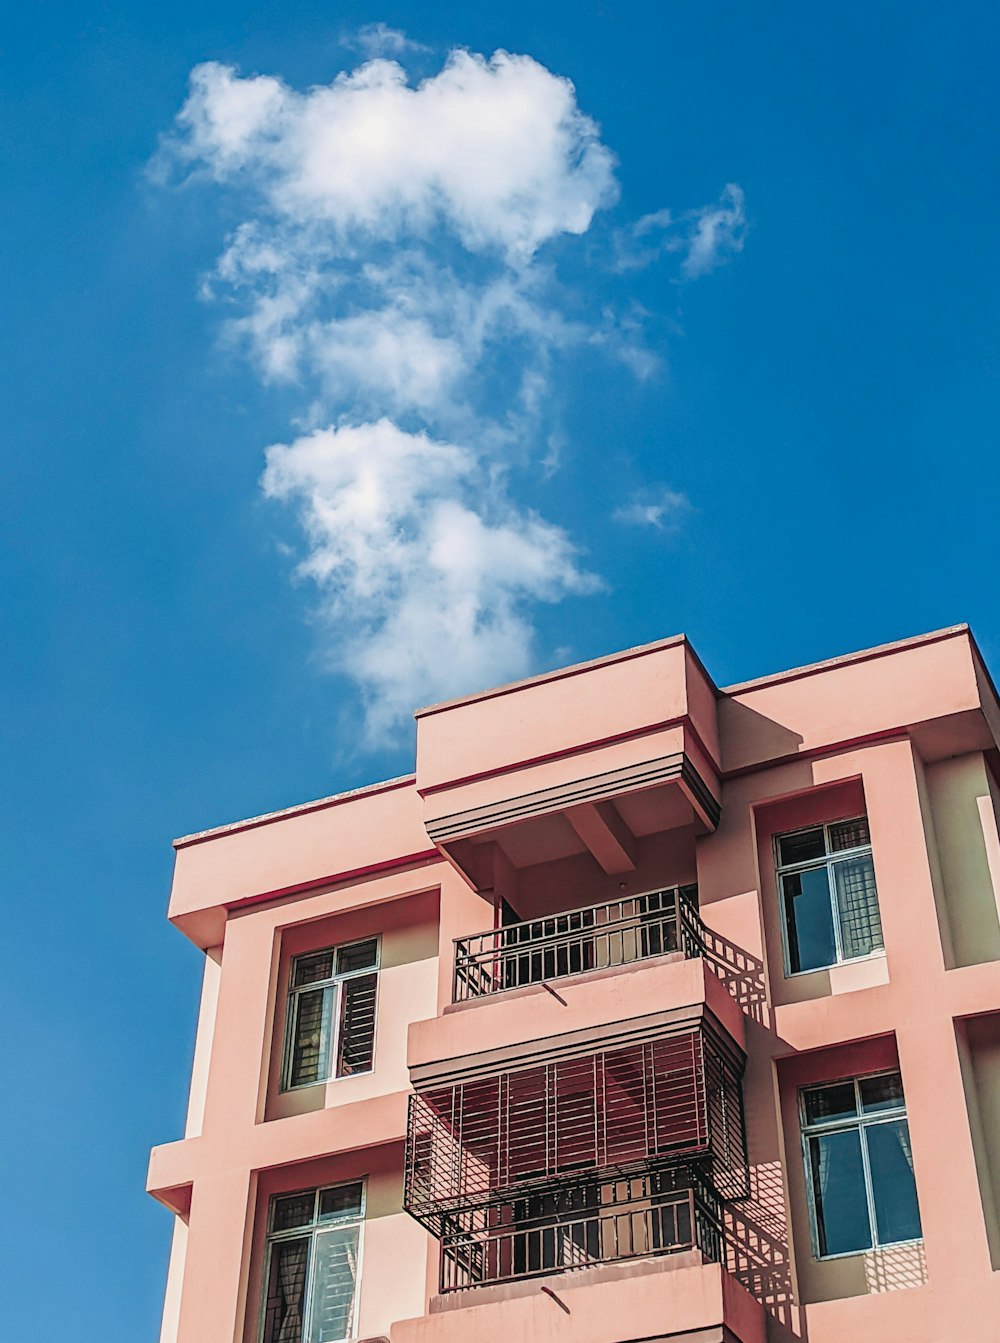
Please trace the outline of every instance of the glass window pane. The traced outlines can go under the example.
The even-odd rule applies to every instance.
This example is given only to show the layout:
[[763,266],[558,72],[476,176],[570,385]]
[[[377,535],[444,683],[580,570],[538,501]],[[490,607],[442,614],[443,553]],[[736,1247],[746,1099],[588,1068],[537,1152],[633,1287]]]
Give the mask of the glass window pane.
[[832,864],[840,925],[842,951],[845,959],[868,955],[884,946],[872,859],[869,854]]
[[814,1136],[809,1139],[810,1166],[815,1205],[820,1255],[842,1254],[871,1248],[872,1242],[859,1130],[853,1129]]
[[376,966],[378,946],[377,939],[372,939],[338,949],[337,974],[344,974]]
[[321,1190],[319,1213],[320,1220],[340,1220],[361,1215],[363,1185],[360,1182]]
[[301,1338],[310,1239],[305,1238],[275,1243],[271,1250],[265,1301],[263,1343],[283,1343]]
[[813,1088],[806,1091],[804,1095],[804,1111],[807,1125],[840,1120],[855,1117],[857,1113],[856,1095],[853,1080],[831,1085]]
[[338,1343],[351,1335],[359,1242],[359,1225],[332,1228],[316,1233],[314,1241],[312,1289],[310,1295],[309,1321],[304,1343]]
[[330,1009],[333,989],[325,988],[300,993],[295,996],[293,1010],[295,1014],[294,1033],[289,1082],[293,1087],[323,1080],[328,1076]]
[[377,976],[375,973],[344,980],[341,987],[341,1026],[338,1051],[337,1076],[345,1076],[368,1071],[372,1069],[376,1012]]
[[878,1240],[882,1245],[919,1238],[922,1232],[917,1201],[907,1120],[901,1119],[891,1122],[865,1126],[875,1208]]
[[875,1113],[889,1109],[903,1108],[904,1100],[901,1077],[898,1071],[858,1080],[863,1113]]
[[823,857],[825,853],[824,833],[822,827],[798,832],[780,837],[778,842],[780,865],[785,866]]
[[272,1205],[272,1231],[279,1231],[311,1224],[314,1218],[315,1202],[315,1190],[302,1192],[275,1198]]
[[294,965],[293,981],[292,986],[298,987],[326,980],[332,977],[334,952],[330,949],[322,952],[296,958]]
[[829,838],[831,853],[864,846],[870,843],[869,829],[867,819],[863,817],[838,823],[829,826]]
[[828,870],[824,867],[784,876],[782,880],[787,928],[790,971],[795,972],[830,966],[836,963],[837,958]]

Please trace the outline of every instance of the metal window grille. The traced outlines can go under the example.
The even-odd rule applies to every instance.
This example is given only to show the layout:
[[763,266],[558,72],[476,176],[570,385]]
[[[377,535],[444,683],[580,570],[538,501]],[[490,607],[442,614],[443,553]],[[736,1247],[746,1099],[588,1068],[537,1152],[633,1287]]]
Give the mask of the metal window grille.
[[292,960],[286,1018],[286,1033],[282,1079],[282,1090],[372,1070],[376,1019],[379,949],[378,938],[370,939],[297,957]]
[[703,930],[697,911],[697,887],[688,886],[624,897],[620,899],[543,918],[511,924],[455,940],[455,962],[453,1000],[457,1002],[593,970],[607,968],[670,953],[680,953],[690,958],[703,954]]
[[[864,816],[775,836],[776,867],[783,901],[787,973],[795,974],[871,954],[884,947],[868,823]],[[830,906],[822,917],[829,931],[821,954],[822,934],[804,957],[796,907],[807,881],[824,880]],[[826,895],[819,897],[826,907]]]
[[[567,1257],[579,1262],[657,1252],[647,1203],[676,1169],[689,1168],[706,1191],[700,1198],[742,1198],[748,1191],[741,1087],[742,1055],[709,1023],[629,1044],[430,1088],[411,1097],[407,1148],[405,1207],[443,1241],[453,1277],[494,1281],[567,1266]],[[647,1229],[626,1231],[634,1215]],[[669,1244],[691,1242],[676,1231]]]

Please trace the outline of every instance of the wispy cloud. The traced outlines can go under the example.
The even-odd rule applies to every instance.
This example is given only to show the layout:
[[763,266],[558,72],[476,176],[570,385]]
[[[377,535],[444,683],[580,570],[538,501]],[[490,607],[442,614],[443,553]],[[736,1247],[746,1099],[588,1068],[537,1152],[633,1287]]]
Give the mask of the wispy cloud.
[[357,31],[341,40],[341,45],[350,50],[358,51],[365,59],[373,59],[379,57],[399,58],[409,53],[425,53],[429,51],[428,47],[411,39],[401,30],[390,27],[383,22],[376,22],[361,26]]
[[667,208],[645,215],[629,228],[617,234],[617,268],[622,271],[644,268],[664,256],[673,256],[679,259],[680,278],[692,280],[708,273],[743,250],[747,227],[744,191],[732,182],[725,187],[716,203],[676,215]]
[[747,223],[744,193],[736,184],[729,184],[725,188],[717,205],[699,210],[694,217],[694,227],[689,238],[681,272],[685,278],[692,279],[707,273],[743,250]]
[[614,521],[627,526],[652,528],[658,531],[674,530],[679,525],[683,517],[692,508],[686,494],[661,486],[647,488],[638,492],[626,503],[615,509],[612,515]]
[[[355,680],[365,703],[369,734],[386,733],[420,701],[521,674],[536,656],[533,607],[596,588],[565,531],[510,495],[509,467],[531,462],[540,478],[556,470],[562,431],[549,412],[552,370],[559,355],[575,347],[598,347],[645,379],[659,368],[635,312],[591,314],[565,297],[556,273],[557,244],[579,239],[618,197],[614,158],[594,121],[579,109],[573,85],[527,56],[452,51],[438,72],[413,84],[397,59],[418,48],[403,33],[376,23],[350,40],[368,60],[328,84],[299,92],[272,75],[242,75],[230,66],[209,62],[192,70],[189,95],[152,167],[159,180],[223,189],[239,211],[203,293],[230,306],[227,337],[248,356],[263,384],[283,384],[298,393],[299,413],[288,443],[268,450],[264,494],[294,508],[303,527],[304,553],[298,572],[315,582],[329,663]],[[700,273],[742,244],[742,194],[682,217],[682,274]],[[662,210],[631,229],[627,244],[636,252],[670,250],[671,216]],[[646,525],[665,526],[668,502],[647,501]]]

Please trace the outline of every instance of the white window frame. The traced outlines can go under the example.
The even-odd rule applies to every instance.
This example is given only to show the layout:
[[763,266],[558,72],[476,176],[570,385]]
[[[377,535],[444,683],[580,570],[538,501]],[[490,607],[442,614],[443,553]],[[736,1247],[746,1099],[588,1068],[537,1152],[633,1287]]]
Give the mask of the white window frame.
[[[290,959],[285,1012],[285,1035],[282,1061],[280,1089],[282,1093],[325,1084],[332,1081],[369,1075],[374,1071],[378,1028],[378,981],[381,975],[381,935],[372,935],[298,954]],[[339,1075],[334,1071],[339,1053],[343,985],[347,980],[376,974],[376,1001],[372,1043],[372,1064],[368,1070]],[[325,1024],[329,1040],[325,1075],[314,1080],[291,1084],[299,999],[306,992],[331,989],[329,1014]],[[373,940],[376,946],[374,963],[361,969],[333,975],[325,979],[293,987],[297,961],[330,952],[336,966],[338,953]]]
[[[314,1257],[317,1234],[328,1227],[358,1225],[358,1256],[354,1293],[348,1331],[344,1338],[330,1343],[346,1343],[356,1337],[358,1322],[363,1266],[364,1236],[367,1202],[367,1179],[363,1177],[309,1189],[285,1191],[272,1195],[268,1206],[266,1240],[258,1332],[258,1343],[263,1343],[267,1309],[267,1290],[270,1279],[272,1255],[275,1246],[289,1240],[308,1238],[310,1243],[306,1271],[306,1288],[302,1303],[301,1317],[304,1331],[311,1316],[313,1291],[315,1282]],[[341,1221],[319,1221],[320,1196],[330,1190],[359,1184],[361,1188],[361,1200],[359,1213]],[[309,1224],[275,1231],[271,1229],[275,1206],[279,1199],[313,1192],[313,1219]]]
[[[883,946],[861,956],[847,957],[843,954],[842,935],[832,865],[848,859],[867,855],[871,857],[874,871],[874,856],[871,840],[865,845],[834,851],[829,848],[829,831],[833,827],[863,820],[868,824],[866,815],[862,813],[824,823],[811,824],[774,834],[772,840],[782,944],[784,977],[789,978],[815,974],[842,964],[855,964],[861,961],[886,957],[883,932]],[[783,877],[801,872],[822,868],[826,869],[835,943],[836,960],[825,965],[799,970],[792,970],[791,963],[788,922]],[[826,853],[823,857],[782,865],[779,845],[781,840],[813,830],[823,830]],[[878,904],[878,882],[875,876],[876,900]],[[881,909],[879,905],[879,917],[881,926]]]
[[[867,1138],[862,1131],[860,1144],[867,1208],[872,1244],[869,1248],[823,1254],[820,1249],[819,1221],[809,1146],[809,1138],[827,1133],[857,1129],[861,1130],[902,1119],[908,1122],[904,1088],[899,1106],[867,1114],[862,1111],[860,1083],[871,1078],[894,1075],[900,1077],[900,1069],[879,1069],[850,1077],[813,1082],[799,1089],[798,1099],[801,1145],[806,1186],[813,1258],[823,1262],[844,1258],[853,1258],[885,1247],[923,1243],[923,1235],[902,1241],[879,1242],[878,1230]],[[829,1086],[848,1084],[854,1084],[856,1115],[848,1118],[808,1123],[806,1119],[805,1100],[807,1093]]]

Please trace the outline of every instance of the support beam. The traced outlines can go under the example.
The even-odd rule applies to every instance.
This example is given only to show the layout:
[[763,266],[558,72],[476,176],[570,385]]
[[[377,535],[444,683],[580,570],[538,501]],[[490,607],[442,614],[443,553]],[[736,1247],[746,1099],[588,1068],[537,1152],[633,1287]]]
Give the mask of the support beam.
[[445,855],[482,897],[493,906],[498,896],[511,904],[516,882],[516,872],[508,856],[494,840],[478,844],[462,839],[441,848]]
[[615,875],[635,871],[636,840],[612,802],[605,801],[594,804],[589,803],[567,808],[564,813],[576,833],[607,875]]

